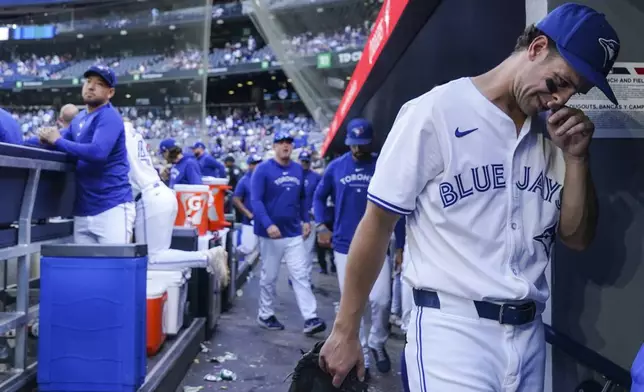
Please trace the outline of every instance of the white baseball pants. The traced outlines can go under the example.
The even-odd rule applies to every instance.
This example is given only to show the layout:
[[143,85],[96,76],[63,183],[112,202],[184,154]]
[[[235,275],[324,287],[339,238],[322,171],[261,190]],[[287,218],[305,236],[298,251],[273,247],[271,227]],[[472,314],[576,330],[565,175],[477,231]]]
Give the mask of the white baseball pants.
[[544,388],[545,359],[546,351],[543,325],[539,315],[532,323],[520,326],[502,325],[496,321],[479,318],[472,301],[439,293],[441,309],[414,307],[409,325],[405,355],[410,392],[542,392]]
[[[307,262],[307,267],[309,279],[310,280],[312,279],[312,275],[314,260],[314,254],[316,239],[316,233],[312,230],[308,237],[303,240],[304,246],[305,255]],[[311,227],[315,227],[312,224]]]
[[74,242],[77,244],[127,244],[131,243],[135,214],[134,203],[128,202],[116,206],[95,216],[78,216],[74,217]]
[[[391,265],[386,259],[369,296],[369,302],[371,310],[371,327],[368,338],[364,327],[365,317],[361,320],[360,333],[360,339],[363,351],[365,362],[365,366],[369,366],[370,361],[369,348],[379,348],[384,346],[389,335],[389,320],[391,289],[390,279],[391,275]],[[338,252],[334,252],[335,260],[341,295],[343,291],[347,260],[347,255]]]
[[262,265],[260,280],[259,317],[263,319],[275,315],[273,304],[276,294],[276,286],[282,258],[287,266],[298,306],[302,316],[306,320],[317,317],[317,302],[311,288],[311,284],[308,273],[307,260],[305,254],[302,236],[288,238],[272,239],[259,237],[259,243]]
[[148,247],[148,269],[163,269],[206,268],[208,264],[206,253],[197,251],[186,251],[170,249],[174,224],[178,210],[178,206],[175,193],[162,183],[155,187],[149,187],[143,190],[141,199],[136,204],[135,236],[137,243],[146,243]]
[[245,255],[249,255],[257,249],[258,245],[258,239],[257,235],[255,235],[253,226],[251,225],[243,224],[241,227],[241,232],[240,245],[236,248],[241,254]]

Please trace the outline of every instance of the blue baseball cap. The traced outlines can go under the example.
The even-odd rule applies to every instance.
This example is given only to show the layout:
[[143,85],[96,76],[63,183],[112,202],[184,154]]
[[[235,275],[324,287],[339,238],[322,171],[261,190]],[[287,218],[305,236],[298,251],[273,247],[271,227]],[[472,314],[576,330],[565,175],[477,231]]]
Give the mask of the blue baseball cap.
[[299,160],[302,161],[311,161],[311,154],[309,151],[303,150],[305,151],[300,152],[299,156]]
[[359,118],[355,118],[350,121],[347,126],[347,135],[344,143],[348,146],[357,145],[366,145],[371,143],[373,138],[373,130],[370,122],[365,119]]
[[278,131],[280,132],[276,132],[274,136],[274,143],[278,143],[282,141],[286,141],[293,142],[294,139],[293,138],[290,134],[290,133],[282,131]]
[[93,65],[82,75],[86,78],[92,75],[96,75],[102,78],[107,84],[111,88],[115,87],[117,80],[116,75],[113,70],[109,67],[105,65]]
[[206,149],[206,147],[204,143],[201,142],[197,142],[190,148],[195,149],[199,148]]
[[177,146],[176,140],[172,138],[168,138],[163,140],[162,140],[159,145],[159,149],[160,153],[163,153],[167,151],[172,148]]
[[566,3],[556,8],[535,26],[556,43],[557,48],[561,55],[577,73],[584,77],[587,81],[601,90],[611,102],[617,105],[618,102],[606,78],[613,66],[620,50],[620,41],[616,32],[606,19],[605,15],[587,6],[571,3]]
[[249,165],[258,163],[262,161],[264,159],[258,154],[251,154],[247,159],[247,164]]

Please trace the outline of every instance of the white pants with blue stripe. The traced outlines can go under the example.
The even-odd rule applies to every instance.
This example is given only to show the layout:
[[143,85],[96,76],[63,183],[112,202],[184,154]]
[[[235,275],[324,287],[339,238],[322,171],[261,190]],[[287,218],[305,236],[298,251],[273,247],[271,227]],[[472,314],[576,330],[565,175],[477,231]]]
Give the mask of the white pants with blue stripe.
[[540,315],[531,323],[520,326],[502,325],[496,321],[479,318],[472,301],[438,293],[442,309],[414,307],[410,319],[405,350],[405,356],[410,392],[542,392],[544,388],[544,379],[546,350],[543,324]]
[[148,247],[148,269],[171,270],[189,268],[205,268],[208,264],[206,252],[170,249],[174,224],[178,210],[178,206],[175,193],[165,185],[161,185],[142,190],[142,197],[136,203],[135,235],[137,243],[145,243]]

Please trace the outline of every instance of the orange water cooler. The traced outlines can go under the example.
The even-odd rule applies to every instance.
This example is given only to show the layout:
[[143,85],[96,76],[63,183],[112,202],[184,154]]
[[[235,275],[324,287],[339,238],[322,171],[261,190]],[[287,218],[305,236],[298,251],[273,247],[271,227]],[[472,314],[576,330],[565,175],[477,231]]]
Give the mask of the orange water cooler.
[[208,228],[208,206],[210,198],[210,189],[208,185],[187,185],[179,184],[174,186],[178,204],[178,211],[174,226],[177,227],[193,227],[197,229],[199,236],[203,236],[207,234]]
[[208,230],[214,232],[231,226],[231,223],[225,220],[224,203],[225,201],[226,191],[233,189],[228,184],[228,179],[224,178],[207,177],[203,177],[201,181],[209,187],[209,196],[207,216],[208,216]]
[[166,339],[166,332],[163,325],[164,312],[166,312],[167,292],[166,286],[161,282],[148,280],[146,290],[147,297],[146,322],[146,350],[148,356],[154,356],[159,352]]

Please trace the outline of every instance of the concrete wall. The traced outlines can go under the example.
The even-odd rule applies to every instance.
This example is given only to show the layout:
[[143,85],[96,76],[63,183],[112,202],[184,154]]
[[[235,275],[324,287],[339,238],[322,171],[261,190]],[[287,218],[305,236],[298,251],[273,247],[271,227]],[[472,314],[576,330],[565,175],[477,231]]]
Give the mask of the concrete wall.
[[[573,252],[560,245],[557,246],[553,268],[554,274],[553,297],[553,326],[584,345],[591,348],[626,369],[630,369],[631,362],[644,339],[644,281],[644,163],[644,141],[640,123],[637,129],[613,136],[610,131],[600,132],[592,143],[592,171],[600,202],[600,218],[598,236],[590,249],[584,252]],[[644,62],[644,45],[640,45],[644,32],[644,2],[637,0],[578,0],[579,3],[588,5],[604,13],[617,30],[622,44],[618,62]],[[553,359],[553,391],[572,391],[581,381],[598,376],[581,367],[565,355],[554,350]],[[537,10],[546,1],[548,11],[567,1],[563,0],[535,0]]]

